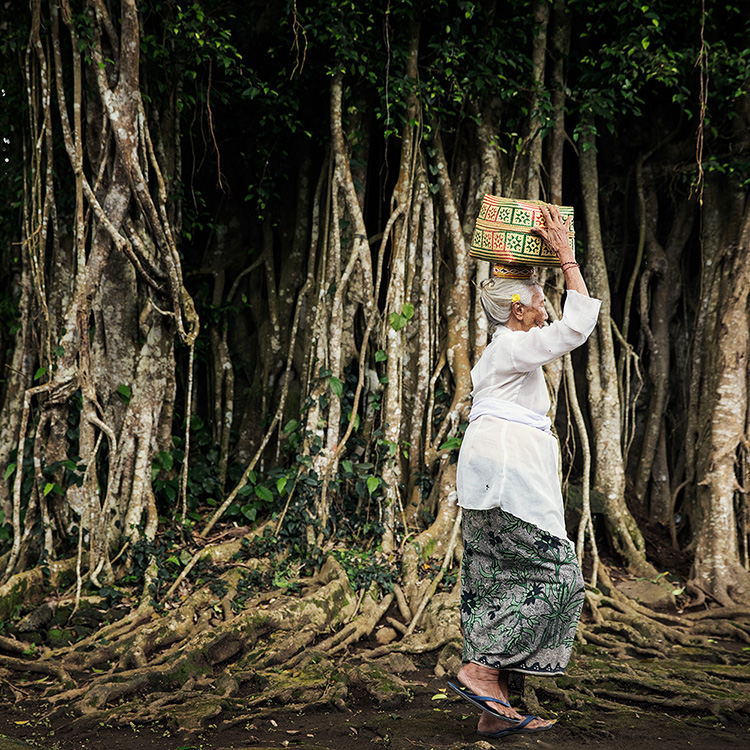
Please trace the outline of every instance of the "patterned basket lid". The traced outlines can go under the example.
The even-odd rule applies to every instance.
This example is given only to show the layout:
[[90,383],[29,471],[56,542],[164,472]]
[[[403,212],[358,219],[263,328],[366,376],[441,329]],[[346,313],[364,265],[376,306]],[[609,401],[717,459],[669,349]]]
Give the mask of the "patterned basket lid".
[[[518,265],[559,267],[560,263],[557,257],[540,238],[531,233],[532,227],[546,228],[546,224],[541,209],[542,201],[527,201],[487,195],[483,199],[470,248],[470,255],[476,258],[510,266]],[[559,206],[563,221],[573,217],[574,208],[566,206]],[[575,234],[571,220],[569,239],[571,248],[575,250]]]

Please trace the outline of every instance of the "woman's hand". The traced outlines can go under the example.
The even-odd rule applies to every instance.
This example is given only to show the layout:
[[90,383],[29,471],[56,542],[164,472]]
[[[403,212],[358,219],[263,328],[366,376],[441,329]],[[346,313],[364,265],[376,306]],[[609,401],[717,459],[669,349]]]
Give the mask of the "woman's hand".
[[561,263],[575,260],[574,252],[569,243],[569,234],[572,221],[571,216],[564,223],[559,207],[553,204],[548,205],[541,203],[540,207],[546,223],[546,229],[539,227],[533,227],[530,232],[541,238],[555,254]]
[[561,265],[567,289],[577,292],[588,297],[588,290],[581,274],[579,265],[575,260],[575,254],[569,243],[569,233],[572,220],[572,216],[564,223],[558,206],[553,204],[549,205],[542,203],[540,207],[546,223],[546,229],[535,227],[529,230],[535,235],[541,238],[556,255]]

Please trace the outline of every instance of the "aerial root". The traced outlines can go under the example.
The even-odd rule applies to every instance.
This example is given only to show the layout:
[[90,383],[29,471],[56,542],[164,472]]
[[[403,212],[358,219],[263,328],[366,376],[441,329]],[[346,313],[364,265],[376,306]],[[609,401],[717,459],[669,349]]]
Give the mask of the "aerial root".
[[[732,652],[712,643],[712,639],[722,637],[750,644],[750,625],[738,619],[750,615],[750,610],[746,607],[719,608],[700,613],[672,614],[650,610],[639,603],[626,597],[613,588],[611,596],[607,596],[589,588],[586,592],[586,600],[594,623],[579,626],[579,634],[585,641],[602,646],[619,656],[629,653],[642,656],[669,655],[672,645],[698,647],[710,647],[726,662]],[[614,642],[606,638],[607,632],[619,636]]]
[[524,681],[523,700],[527,711],[538,716],[543,716],[544,711],[539,701],[535,690],[528,680]]
[[729,700],[725,701],[707,700],[706,698],[688,697],[669,698],[665,696],[603,688],[594,689],[594,693],[598,696],[607,698],[617,703],[632,704],[655,707],[661,709],[674,709],[698,712],[705,711],[713,715],[718,715],[728,711],[735,711],[742,706],[742,702]]
[[365,597],[365,603],[360,614],[340,631],[316,646],[316,650],[333,654],[344,649],[361,638],[371,634],[391,604],[394,598],[394,594],[387,594],[379,603],[376,597],[369,594]]
[[32,644],[27,642],[1,636],[0,637],[0,650],[14,654],[22,655],[32,650]]
[[[419,655],[453,644],[439,659],[436,671],[459,656],[460,630],[458,591],[421,590],[425,606],[410,606],[400,586],[383,597],[375,586],[356,595],[342,566],[331,556],[316,577],[298,581],[304,584],[301,595],[262,591],[244,601],[244,608],[235,614],[232,609],[244,570],[260,561],[233,564],[219,576],[223,588],[218,596],[206,584],[157,614],[153,606],[144,606],[74,645],[24,658],[29,645],[0,636],[0,676],[8,681],[10,673],[31,672],[53,677],[28,689],[57,713],[72,710],[83,723],[106,715],[114,722],[168,721],[187,730],[200,728],[203,717],[219,715],[222,710],[252,711],[253,718],[269,704],[345,706],[352,684],[367,690],[397,667],[390,654]],[[750,680],[737,671],[737,651],[712,641],[728,639],[744,644],[750,643],[750,624],[741,620],[746,608],[686,615],[654,612],[616,593],[611,595],[588,589],[586,595],[591,615],[578,626],[577,641],[581,646],[572,663],[577,682],[567,684],[568,677],[551,680],[526,680],[524,703],[530,712],[545,715],[545,701],[576,710],[593,704],[604,710],[621,710],[623,704],[687,712],[750,713],[745,686]],[[386,622],[402,636],[398,640],[375,648],[360,648],[343,658],[339,655],[372,634],[380,622]],[[618,669],[601,671],[589,657],[588,643],[606,652]],[[712,670],[697,655],[695,664],[671,658],[683,653],[683,645],[696,654],[711,653]],[[643,657],[669,677],[649,681],[649,670],[641,670],[633,657]],[[407,627],[421,612],[419,631],[409,634]],[[26,687],[11,690],[17,701],[26,698]],[[449,543],[442,552],[444,567],[452,552]],[[236,696],[252,693],[240,703]],[[384,691],[376,700],[389,700]],[[400,691],[404,684],[391,680]]]
[[0,667],[19,672],[30,672],[48,675],[54,677],[64,684],[76,684],[65,669],[61,666],[52,662],[39,660],[33,661],[0,655]]
[[750,620],[750,608],[746,606],[729,606],[685,614],[685,618],[689,620],[720,619],[732,620],[735,619],[741,619],[746,621]]

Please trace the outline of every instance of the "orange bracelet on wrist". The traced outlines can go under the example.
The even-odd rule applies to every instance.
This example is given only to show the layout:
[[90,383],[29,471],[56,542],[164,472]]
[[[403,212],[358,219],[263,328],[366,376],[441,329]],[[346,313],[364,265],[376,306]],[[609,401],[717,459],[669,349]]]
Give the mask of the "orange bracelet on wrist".
[[574,261],[569,261],[561,264],[561,268],[564,272],[567,268],[572,267],[580,268],[580,264],[578,262]]

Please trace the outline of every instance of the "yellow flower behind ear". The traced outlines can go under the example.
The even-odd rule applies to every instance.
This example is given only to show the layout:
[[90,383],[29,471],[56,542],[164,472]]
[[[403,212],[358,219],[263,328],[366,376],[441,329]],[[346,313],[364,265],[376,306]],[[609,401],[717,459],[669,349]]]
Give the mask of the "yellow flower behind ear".
[[520,302],[520,295],[517,293],[512,296],[512,302]]

